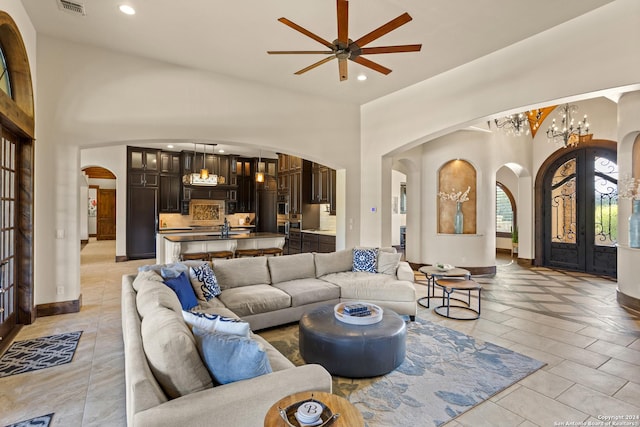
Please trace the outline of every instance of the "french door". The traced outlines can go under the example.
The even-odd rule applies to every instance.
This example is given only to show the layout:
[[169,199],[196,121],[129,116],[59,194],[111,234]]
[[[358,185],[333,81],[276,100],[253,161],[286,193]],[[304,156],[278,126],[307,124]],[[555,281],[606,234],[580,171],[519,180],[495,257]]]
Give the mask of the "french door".
[[15,135],[0,127],[0,254],[0,339],[8,334],[16,325],[17,296],[15,282],[17,223],[16,219],[17,195],[16,148],[18,139]]
[[552,163],[545,174],[543,188],[543,198],[544,204],[543,265],[606,275],[615,276],[617,265],[617,232],[618,170],[615,151],[603,148],[586,147],[569,152]]

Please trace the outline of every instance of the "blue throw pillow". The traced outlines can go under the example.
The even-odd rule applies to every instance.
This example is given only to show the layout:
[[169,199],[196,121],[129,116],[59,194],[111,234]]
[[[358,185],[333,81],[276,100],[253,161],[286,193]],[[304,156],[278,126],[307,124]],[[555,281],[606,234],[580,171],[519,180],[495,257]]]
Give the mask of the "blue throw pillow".
[[192,287],[190,281],[185,272],[182,272],[178,277],[174,278],[166,279],[164,283],[172,289],[177,295],[183,310],[189,310],[197,306],[198,302]]
[[193,332],[200,353],[212,377],[220,384],[225,384],[264,375],[272,372],[269,360],[263,346],[258,342],[252,339],[235,335],[216,332],[210,332],[194,327]]
[[189,267],[189,273],[190,279],[198,298],[208,301],[221,294],[221,290],[214,273],[208,263],[205,263],[196,267]]
[[353,266],[352,270],[356,272],[361,271],[367,272],[376,273],[376,267],[378,252],[378,248],[353,248]]

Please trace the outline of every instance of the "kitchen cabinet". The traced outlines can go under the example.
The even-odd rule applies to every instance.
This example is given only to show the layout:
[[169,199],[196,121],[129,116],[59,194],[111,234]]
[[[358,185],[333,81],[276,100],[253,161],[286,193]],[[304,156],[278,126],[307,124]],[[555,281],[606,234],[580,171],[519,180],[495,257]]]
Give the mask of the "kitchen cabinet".
[[317,234],[303,231],[299,234],[301,234],[301,252],[305,253],[310,252],[327,253],[335,251],[335,236],[331,235]]
[[180,167],[181,157],[179,153],[169,152],[160,152],[160,172],[165,174],[169,174],[180,175],[181,171]]
[[126,218],[127,232],[126,249],[128,259],[143,259],[155,257],[155,236],[157,228],[160,178],[160,151],[151,149],[127,147],[127,211]]
[[336,248],[336,240],[335,236],[329,235],[318,235],[318,247],[317,252],[326,253],[335,252]]
[[180,192],[182,183],[180,175],[172,174],[162,174],[160,177],[160,202],[159,213],[181,213],[181,196]]
[[314,252],[318,252],[318,243],[319,237],[317,234],[309,233],[302,232],[302,253]]
[[288,246],[288,253],[293,254],[302,253],[302,234],[299,230],[295,229],[290,229],[289,233]]
[[255,167],[254,163],[255,159],[247,158],[238,158],[236,162],[237,194],[236,210],[239,212],[255,212],[256,189],[255,182]]

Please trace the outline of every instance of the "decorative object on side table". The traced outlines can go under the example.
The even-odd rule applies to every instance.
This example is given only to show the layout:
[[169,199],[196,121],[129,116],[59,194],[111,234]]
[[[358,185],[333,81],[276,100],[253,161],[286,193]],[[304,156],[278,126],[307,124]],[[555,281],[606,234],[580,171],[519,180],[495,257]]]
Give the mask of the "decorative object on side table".
[[452,193],[439,192],[438,195],[442,201],[452,201],[456,202],[456,211],[455,215],[454,228],[455,234],[462,234],[464,226],[464,219],[462,211],[462,203],[463,203],[469,200],[468,195],[470,191],[470,186],[463,192],[452,189]]
[[630,199],[632,202],[632,213],[629,218],[629,246],[633,248],[640,248],[640,178],[636,178],[629,176],[627,176],[620,179],[619,184],[619,197],[623,199]]
[[299,408],[306,404],[319,403],[322,408],[318,426],[323,427],[327,427],[333,425],[337,426],[364,427],[364,420],[362,415],[358,409],[346,399],[337,395],[331,393],[319,391],[305,391],[286,396],[273,404],[265,416],[264,427],[280,427],[284,426],[293,427],[303,427],[314,424],[306,424],[300,423],[296,417]]

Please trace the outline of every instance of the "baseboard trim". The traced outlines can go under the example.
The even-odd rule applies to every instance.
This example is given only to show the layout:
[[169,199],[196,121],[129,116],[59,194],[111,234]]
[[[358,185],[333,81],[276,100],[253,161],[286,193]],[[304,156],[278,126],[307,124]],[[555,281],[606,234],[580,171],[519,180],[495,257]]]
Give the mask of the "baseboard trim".
[[517,264],[520,265],[528,267],[533,267],[534,265],[534,261],[533,259],[517,258]]
[[37,317],[43,317],[62,314],[76,313],[79,312],[82,305],[82,295],[80,295],[78,299],[74,300],[51,303],[41,304],[36,306]]
[[85,244],[85,245],[89,243],[89,239],[81,239],[81,244]]
[[635,298],[625,294],[621,292],[617,288],[617,300],[620,305],[625,308],[631,309],[636,311],[640,311],[640,299]]
[[128,257],[126,256],[116,256],[115,258],[115,262],[125,262],[129,261]]

